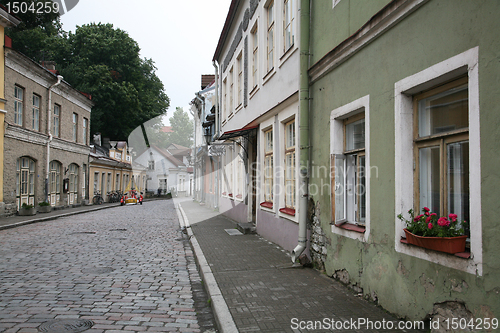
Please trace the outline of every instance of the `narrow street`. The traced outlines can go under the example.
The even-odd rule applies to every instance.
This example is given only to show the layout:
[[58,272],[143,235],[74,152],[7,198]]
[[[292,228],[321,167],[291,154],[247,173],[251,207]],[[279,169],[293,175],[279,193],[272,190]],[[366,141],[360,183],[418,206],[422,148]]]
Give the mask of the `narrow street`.
[[215,322],[197,270],[193,254],[186,236],[182,234],[172,200],[146,202],[142,205],[118,207],[0,231],[0,332],[17,332],[21,333],[40,332],[102,332],[123,331],[200,332],[215,331]]

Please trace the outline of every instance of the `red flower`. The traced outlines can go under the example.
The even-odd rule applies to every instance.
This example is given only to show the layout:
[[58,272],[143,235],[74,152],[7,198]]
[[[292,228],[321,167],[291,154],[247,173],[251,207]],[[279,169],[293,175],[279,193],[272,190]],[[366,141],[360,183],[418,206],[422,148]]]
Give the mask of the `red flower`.
[[456,222],[457,218],[457,215],[455,214],[449,214],[449,219],[453,221],[454,222]]
[[429,223],[431,221],[432,217],[430,216],[426,218],[426,222]]
[[450,225],[450,221],[445,217],[442,217],[438,219],[438,225],[441,226],[448,226]]
[[431,210],[427,207],[425,207],[422,209],[426,212],[429,212]]
[[429,229],[432,229],[433,228],[433,224],[431,223],[429,223],[428,226]]
[[418,221],[425,215],[422,214],[417,216],[414,218],[415,223],[416,222]]

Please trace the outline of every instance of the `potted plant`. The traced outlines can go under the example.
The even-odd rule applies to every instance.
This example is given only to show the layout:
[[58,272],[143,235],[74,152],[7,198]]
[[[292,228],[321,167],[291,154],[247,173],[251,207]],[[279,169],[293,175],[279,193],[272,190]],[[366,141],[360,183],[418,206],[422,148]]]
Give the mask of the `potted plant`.
[[24,203],[23,203],[18,213],[21,216],[28,216],[35,215],[36,213],[36,208],[32,205]]
[[51,207],[50,203],[46,202],[40,202],[38,205],[38,212],[43,213],[47,213],[51,211],[52,207]]
[[421,215],[415,216],[412,208],[408,211],[410,218],[409,220],[405,219],[401,213],[398,218],[406,223],[405,231],[407,243],[429,249],[452,254],[464,252],[466,243],[467,236],[465,231],[467,223],[466,221],[458,221],[456,214],[449,214],[448,217],[440,217],[435,213],[431,212],[429,208],[424,207]]

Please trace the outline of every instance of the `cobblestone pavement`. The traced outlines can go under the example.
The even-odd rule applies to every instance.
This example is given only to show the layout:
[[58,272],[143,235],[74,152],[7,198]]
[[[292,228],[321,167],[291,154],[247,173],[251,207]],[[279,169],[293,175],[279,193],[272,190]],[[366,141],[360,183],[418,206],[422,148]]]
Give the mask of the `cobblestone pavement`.
[[147,202],[143,205],[118,207],[0,231],[0,332],[81,332],[91,326],[86,332],[142,331],[167,332],[215,332],[214,320],[201,281],[187,237],[181,233],[172,200]]

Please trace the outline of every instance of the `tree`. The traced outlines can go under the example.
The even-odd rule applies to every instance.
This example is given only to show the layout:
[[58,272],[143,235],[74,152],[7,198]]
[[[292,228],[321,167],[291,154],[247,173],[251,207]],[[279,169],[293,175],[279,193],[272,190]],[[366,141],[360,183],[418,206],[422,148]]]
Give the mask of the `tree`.
[[[10,9],[13,14],[21,20],[19,26],[7,28],[6,33],[13,41],[13,48],[19,51],[29,57],[37,61],[44,60],[50,60],[53,56],[53,50],[52,46],[58,38],[63,38],[65,33],[62,31],[59,12],[54,10],[46,12],[44,9],[41,14],[36,10],[28,10],[24,11],[18,10],[14,10],[14,8],[21,8],[21,3],[27,3],[25,8],[30,8],[35,9],[40,8],[38,4],[43,3],[42,8],[54,9],[52,0],[26,0],[20,1],[4,0],[0,0],[0,4]],[[47,7],[44,6],[47,2]]]
[[170,124],[172,127],[173,133],[168,133],[168,142],[176,144],[187,147],[191,147],[194,133],[193,122],[189,117],[187,112],[184,112],[183,108],[177,107],[171,118],[169,118]]
[[169,100],[164,90],[163,84],[156,75],[156,68],[152,59],[141,59],[139,55],[140,49],[136,41],[131,38],[125,31],[114,28],[112,24],[99,24],[87,24],[77,28],[76,33],[71,33],[63,40],[59,40],[53,45],[56,50],[55,58],[60,72],[72,86],[91,95],[95,105],[92,110],[91,127],[91,133],[101,132],[102,136],[118,140],[126,138],[136,127],[149,120],[165,113],[169,105]]

